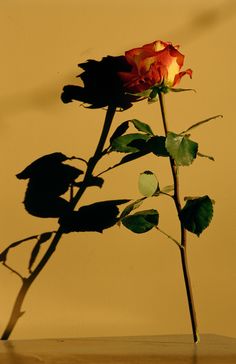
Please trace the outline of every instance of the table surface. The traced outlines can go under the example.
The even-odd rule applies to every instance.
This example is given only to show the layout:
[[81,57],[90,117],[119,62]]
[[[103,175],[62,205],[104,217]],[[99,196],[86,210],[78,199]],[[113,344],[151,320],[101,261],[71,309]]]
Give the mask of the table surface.
[[236,339],[217,335],[207,334],[201,336],[201,340],[199,344],[193,344],[191,335],[140,336],[124,337],[111,337],[89,338],[67,339],[14,340],[0,341],[0,364],[155,364],[236,364]]

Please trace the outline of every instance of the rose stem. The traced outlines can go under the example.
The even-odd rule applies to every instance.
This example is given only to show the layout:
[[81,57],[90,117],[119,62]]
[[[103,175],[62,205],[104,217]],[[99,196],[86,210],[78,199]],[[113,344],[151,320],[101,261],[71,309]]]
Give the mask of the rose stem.
[[[24,313],[21,309],[23,303],[26,295],[29,289],[34,281],[45,266],[48,261],[51,257],[55,250],[63,234],[63,228],[59,227],[48,249],[37,266],[27,278],[22,278],[22,284],[15,301],[11,314],[10,318],[1,338],[3,340],[7,340],[11,334],[19,319]],[[94,169],[101,156],[110,128],[116,109],[116,105],[112,105],[108,107],[105,119],[102,132],[96,149],[93,157],[89,160],[83,182],[80,188],[77,193],[74,197],[71,202],[71,209],[73,210],[78,202],[85,191],[87,186],[86,184],[87,180],[91,177]]]
[[[197,326],[197,321],[191,285],[190,276],[188,268],[186,249],[187,240],[186,237],[186,231],[183,225],[180,220],[181,238],[181,246],[180,250],[182,267],[185,285],[187,296],[189,310],[191,321],[193,337],[195,343],[198,343],[200,341]],[[170,156],[169,160],[173,178],[174,186],[174,195],[173,197],[177,212],[178,216],[180,215],[181,207],[180,199],[179,186],[178,170],[173,159]],[[165,134],[167,137],[168,129],[165,112],[164,101],[164,97],[161,92],[159,95],[160,106],[162,118]]]

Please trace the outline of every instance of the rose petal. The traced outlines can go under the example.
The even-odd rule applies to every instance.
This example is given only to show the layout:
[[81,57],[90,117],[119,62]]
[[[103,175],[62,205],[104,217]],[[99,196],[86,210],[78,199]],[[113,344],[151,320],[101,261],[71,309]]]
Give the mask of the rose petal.
[[165,84],[170,87],[172,87],[173,86],[176,75],[179,73],[180,68],[178,63],[177,62],[177,58],[172,58],[172,62],[169,64],[168,69],[168,75],[165,79]]
[[192,70],[190,69],[185,70],[187,71],[183,71],[176,75],[173,83],[173,86],[176,86],[180,81],[183,76],[187,74],[191,77],[189,78],[192,78]]
[[167,47],[167,46],[171,44],[170,42],[164,42],[159,40],[157,41],[156,41],[152,43],[154,48],[155,52],[158,52],[162,50]]

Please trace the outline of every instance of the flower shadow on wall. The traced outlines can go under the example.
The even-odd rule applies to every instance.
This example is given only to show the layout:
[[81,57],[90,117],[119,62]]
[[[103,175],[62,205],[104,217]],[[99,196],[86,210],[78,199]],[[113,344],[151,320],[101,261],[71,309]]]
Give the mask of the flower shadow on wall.
[[117,106],[119,108],[125,110],[132,106],[132,102],[137,101],[140,97],[129,95],[125,92],[121,78],[119,76],[119,72],[128,72],[132,69],[124,56],[113,57],[111,56],[106,56],[101,61],[89,60],[85,63],[79,64],[79,67],[85,71],[79,75],[84,84],[84,87],[73,85],[68,85],[63,88],[63,92],[61,96],[62,102],[67,103],[76,100],[89,105],[88,108],[101,108],[112,104]]

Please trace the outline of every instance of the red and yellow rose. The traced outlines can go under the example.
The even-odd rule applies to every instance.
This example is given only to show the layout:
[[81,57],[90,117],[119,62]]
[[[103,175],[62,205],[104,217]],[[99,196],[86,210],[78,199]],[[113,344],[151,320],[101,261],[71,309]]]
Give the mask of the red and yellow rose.
[[138,48],[135,48],[125,52],[125,57],[127,61],[131,66],[131,70],[127,72],[119,72],[119,75],[123,83],[124,88],[128,93],[137,94],[144,93],[148,90],[152,91],[153,87],[167,90],[172,88],[178,84],[183,76],[187,73],[191,78],[192,74],[192,70],[188,69],[184,71],[181,71],[184,61],[184,55],[179,52],[178,46],[174,46],[169,42],[165,42],[158,40]]

